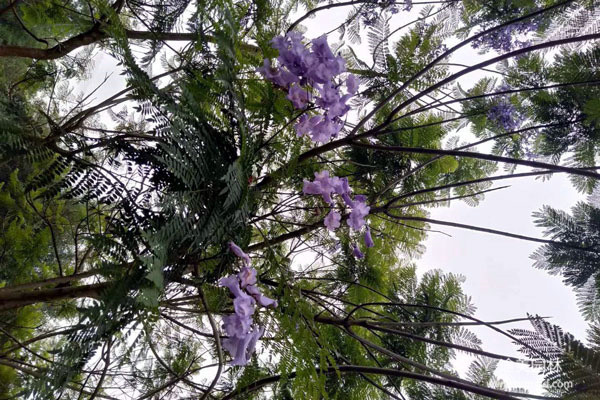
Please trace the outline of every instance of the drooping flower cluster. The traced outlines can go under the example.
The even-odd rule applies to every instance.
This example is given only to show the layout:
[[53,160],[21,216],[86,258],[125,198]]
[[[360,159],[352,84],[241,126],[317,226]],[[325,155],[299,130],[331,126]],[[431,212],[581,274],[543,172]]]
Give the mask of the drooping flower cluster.
[[[520,127],[525,118],[510,101],[509,95],[506,94],[499,97],[499,101],[488,110],[487,118],[501,128],[507,131],[514,131]],[[510,85],[503,84],[497,88],[497,92],[504,92],[510,89]]]
[[[287,90],[288,98],[297,109],[305,109],[309,102],[322,110],[323,114],[311,115],[306,113],[300,116],[295,128],[298,137],[310,136],[313,142],[324,143],[337,136],[343,125],[342,118],[351,108],[346,104],[351,97],[357,93],[359,84],[357,78],[350,73],[345,80],[346,94],[342,95],[339,88],[342,84],[336,84],[334,79],[345,70],[345,60],[339,56],[335,56],[329,47],[325,36],[314,39],[310,50],[302,43],[303,36],[296,32],[289,32],[285,37],[279,36],[272,40],[273,47],[279,51],[278,68],[272,67],[270,60],[265,59],[262,67],[257,70],[275,84]],[[362,195],[351,196],[351,190],[347,178],[330,177],[328,170],[315,173],[315,181],[304,180],[303,191],[304,195],[320,195],[326,203],[333,206],[332,195],[337,194],[351,210],[346,222],[354,231],[359,231],[366,225],[365,220],[371,208],[366,204],[366,196]],[[333,208],[324,220],[325,226],[332,231],[340,227],[342,215]],[[365,232],[365,245],[370,248],[374,245],[368,226]],[[355,243],[352,252],[358,258],[365,257]],[[412,5],[412,1],[406,1],[405,6],[409,9]],[[390,0],[385,0],[387,6],[391,5]]]
[[473,41],[472,47],[476,48],[493,49],[499,52],[507,52],[519,47],[523,47],[529,45],[529,42],[525,41],[521,41],[517,39],[517,35],[525,35],[538,29],[540,25],[540,21],[535,19],[534,20],[524,21],[515,23],[489,33]]
[[252,323],[252,318],[256,304],[265,307],[277,307],[277,302],[263,295],[256,285],[257,281],[257,271],[250,267],[250,257],[233,242],[229,242],[229,248],[234,254],[242,259],[244,266],[238,274],[222,278],[218,282],[220,286],[228,288],[233,296],[234,313],[223,318],[223,328],[228,336],[223,342],[223,347],[230,353],[233,358],[231,365],[246,365],[254,351],[257,342],[264,332],[264,328]]
[[[351,190],[347,178],[330,177],[329,171],[316,172],[314,181],[304,180],[303,189],[303,193],[309,195],[320,195],[327,204],[334,206],[332,195],[337,194],[342,198],[346,206],[350,207],[351,211],[347,219],[347,223],[349,227],[356,231],[360,231],[366,223],[365,218],[369,215],[370,208],[366,203],[366,196],[362,195],[356,195],[352,199]],[[334,231],[341,226],[341,214],[333,208],[323,221],[328,230]],[[365,243],[369,248],[374,245],[371,237],[369,228],[367,226],[365,234]],[[353,254],[358,258],[365,257],[355,244]]]
[[310,136],[313,142],[324,143],[337,136],[343,126],[342,117],[351,109],[346,103],[358,91],[358,83],[355,75],[349,74],[346,80],[346,93],[342,95],[334,78],[345,71],[345,60],[340,56],[335,56],[329,46],[325,36],[312,40],[311,51],[302,43],[303,37],[300,33],[290,32],[285,37],[279,36],[272,40],[273,47],[279,51],[278,61],[279,67],[273,68],[269,59],[265,59],[262,67],[257,70],[269,80],[288,91],[288,98],[297,109],[303,109],[311,102],[323,110],[321,114],[311,115],[303,114],[299,119],[295,127],[298,137]]
[[490,108],[487,114],[487,118],[492,121],[500,127],[507,131],[511,131],[515,130],[519,127],[521,123],[521,119],[519,114],[515,107],[509,102],[505,100],[501,100],[498,104],[495,105]]

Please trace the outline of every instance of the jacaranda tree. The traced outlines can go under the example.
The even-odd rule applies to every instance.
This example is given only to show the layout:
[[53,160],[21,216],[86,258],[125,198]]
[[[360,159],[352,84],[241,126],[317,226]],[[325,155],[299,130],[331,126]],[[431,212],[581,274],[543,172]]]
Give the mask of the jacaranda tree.
[[[218,0],[79,0],[35,2],[0,0],[0,266],[0,396],[4,399],[416,399],[596,399],[600,394],[599,259],[596,157],[600,146],[599,64],[600,12],[594,0],[490,0],[392,1],[362,0],[341,2]],[[475,317],[475,306],[461,287],[464,277],[435,270],[418,277],[412,258],[422,253],[426,233],[442,225],[541,243],[535,265],[560,274],[579,291],[583,311],[591,324],[587,343],[536,315],[491,323]],[[549,231],[546,239],[431,218],[428,210],[462,200],[474,206],[506,179],[546,177],[568,173],[578,191],[593,196],[568,214],[545,207],[535,218]],[[498,363],[544,364],[546,394],[529,394],[494,375]],[[127,87],[95,101],[96,88],[76,97],[75,90],[82,79],[94,75],[97,60],[113,60]],[[522,358],[488,352],[469,326],[482,326],[513,341]],[[305,29],[310,17],[325,20],[339,17],[340,25],[325,33]],[[452,365],[458,351],[476,357],[466,374]],[[533,329],[504,329],[504,323],[528,321]],[[456,57],[466,49],[479,53],[478,61]],[[466,85],[470,73],[483,71],[486,77]]]

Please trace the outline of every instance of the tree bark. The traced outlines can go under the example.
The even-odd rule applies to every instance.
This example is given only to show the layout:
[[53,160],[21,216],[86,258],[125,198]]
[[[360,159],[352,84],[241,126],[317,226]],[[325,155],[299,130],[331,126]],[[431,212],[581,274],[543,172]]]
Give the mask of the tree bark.
[[110,284],[109,282],[100,283],[74,287],[67,287],[44,289],[33,291],[0,293],[0,311],[14,309],[41,302],[80,298],[99,298],[102,291],[106,289]]
[[[14,46],[0,46],[0,57],[10,57],[29,58],[41,60],[54,60],[60,58],[81,47],[98,42],[109,37],[106,33],[101,30],[99,23],[89,30],[64,41],[48,49]],[[182,33],[174,32],[158,32],[144,31],[126,30],[127,39],[136,40],[178,41],[193,41],[200,37],[196,32],[186,32]],[[242,44],[242,48],[248,51],[259,52],[259,48],[249,44]],[[214,42],[214,37],[206,35],[202,37],[209,42]]]

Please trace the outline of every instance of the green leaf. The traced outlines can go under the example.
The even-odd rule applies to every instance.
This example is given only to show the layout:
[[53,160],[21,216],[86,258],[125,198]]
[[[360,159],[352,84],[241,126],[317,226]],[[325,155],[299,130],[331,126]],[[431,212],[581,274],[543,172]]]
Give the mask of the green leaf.
[[456,171],[459,166],[459,162],[453,157],[447,156],[442,158],[438,161],[442,173],[451,173]]
[[600,126],[600,99],[591,99],[585,103],[584,108],[583,106],[583,111],[586,116],[585,122],[591,125],[595,125]]

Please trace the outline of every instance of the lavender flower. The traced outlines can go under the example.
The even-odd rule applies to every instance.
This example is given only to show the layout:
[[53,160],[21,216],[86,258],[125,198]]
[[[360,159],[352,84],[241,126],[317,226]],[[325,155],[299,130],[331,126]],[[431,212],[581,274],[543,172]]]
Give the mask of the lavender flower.
[[241,292],[240,295],[235,298],[233,302],[235,314],[243,318],[249,318],[254,312],[254,306],[255,302],[254,298],[243,292]]
[[374,247],[374,243],[371,236],[370,229],[367,225],[364,237],[366,247],[369,248]]
[[318,90],[321,96],[316,102],[317,105],[325,109],[330,107],[340,101],[340,94],[337,88],[330,83],[327,83],[320,86]]
[[287,98],[292,102],[295,108],[300,109],[304,109],[309,100],[309,94],[307,90],[301,88],[299,85],[295,84],[290,87],[290,89]]
[[367,197],[364,195],[356,195],[354,199],[354,201],[359,202],[365,203],[367,201]]
[[502,99],[499,103],[491,107],[488,112],[487,118],[501,128],[507,131],[512,131],[517,129],[521,124],[523,119],[521,114],[518,111],[509,101]]
[[358,81],[355,75],[353,74],[349,74],[346,79],[346,86],[349,94],[356,94],[358,90]]
[[278,69],[272,67],[270,60],[266,59],[264,61],[263,67],[258,68],[257,71],[263,75],[267,79],[279,86],[286,88],[293,83],[299,81],[298,77],[286,70],[282,70]]
[[249,285],[246,289],[248,293],[252,295],[259,305],[263,307],[269,307],[276,308],[278,304],[276,300],[267,297],[263,295],[262,294],[257,287],[253,285]]
[[364,258],[364,253],[361,252],[359,248],[358,248],[356,244],[354,244],[353,247],[352,253],[356,258],[360,259]]
[[347,224],[353,229],[358,231],[366,224],[364,219],[369,213],[370,207],[365,204],[365,202],[357,201],[356,196],[354,200],[354,204],[351,212],[347,221]]
[[347,178],[331,177],[330,178],[329,171],[326,170],[314,173],[315,177],[314,181],[312,182],[305,179],[303,186],[303,194],[321,195],[326,203],[332,204],[332,200],[331,195],[334,193],[340,194],[349,193],[350,189]]
[[267,79],[284,88],[289,88],[287,97],[297,109],[305,108],[311,97],[312,91],[316,89],[321,96],[316,98],[316,105],[324,110],[324,114],[311,117],[303,115],[294,127],[299,138],[308,134],[313,142],[324,143],[337,136],[344,125],[340,118],[348,112],[350,108],[346,103],[357,90],[356,78],[352,75],[348,77],[346,85],[349,93],[342,96],[337,87],[333,82],[333,78],[345,71],[345,60],[340,56],[335,56],[329,46],[325,36],[312,40],[311,52],[302,42],[303,36],[296,32],[291,32],[284,36],[278,36],[272,40],[272,46],[279,51],[278,63],[281,67],[273,68],[269,60],[265,60],[263,66],[257,70]]
[[340,225],[341,216],[339,213],[334,210],[332,210],[327,216],[324,221],[324,225],[331,231],[333,231],[339,227]]
[[353,201],[348,193],[344,193],[340,196],[342,196],[342,198],[347,205],[351,207],[354,205],[354,201]]
[[343,124],[339,121],[331,118],[329,116],[325,116],[319,123],[315,125],[311,133],[311,137],[313,142],[317,142],[324,143],[329,141],[333,137],[337,137],[337,135],[341,129]]
[[309,135],[316,125],[321,121],[323,117],[321,115],[310,117],[304,113],[299,119],[297,124],[295,125],[295,129],[298,137],[301,137],[305,135]]
[[540,25],[540,19],[532,19],[534,20],[523,21],[511,24],[503,28],[498,29],[483,36],[473,41],[472,47],[477,48],[490,48],[500,52],[507,52],[517,47],[528,45],[528,42],[515,39],[516,35],[525,35],[538,29]]
[[234,314],[223,317],[223,328],[228,336],[236,338],[244,338],[249,330],[251,323],[250,317],[244,317],[237,314]]
[[247,364],[248,360],[251,355],[248,351],[249,345],[253,338],[253,334],[247,332],[244,336],[240,337],[233,337],[227,338],[223,340],[223,347],[234,357],[230,365],[237,366],[243,366]]
[[249,266],[251,262],[250,258],[249,257],[246,253],[242,251],[240,247],[235,244],[234,242],[230,241],[228,245],[231,251],[238,257],[242,258],[244,266]]
[[264,328],[252,324],[252,329],[243,336],[245,337],[237,338],[228,338],[223,340],[223,347],[234,357],[231,363],[234,366],[242,366],[246,365],[255,349],[256,344],[258,340],[264,332]]
[[238,278],[235,276],[230,276],[228,277],[224,277],[219,280],[218,283],[219,286],[226,287],[231,291],[234,297],[237,297],[241,295],[241,291]]
[[234,242],[229,242],[229,247],[236,255],[244,260],[245,265],[238,274],[219,279],[219,286],[227,287],[233,296],[234,314],[223,317],[223,328],[229,337],[223,341],[223,347],[230,353],[233,358],[231,365],[245,365],[253,353],[257,340],[263,334],[264,329],[252,324],[252,316],[255,310],[255,304],[265,307],[277,307],[277,301],[264,296],[255,285],[257,281],[256,277],[257,273],[255,269],[249,267],[250,259]]
[[256,284],[257,280],[256,278],[257,272],[254,268],[243,267],[237,277],[238,277],[239,281],[240,281],[240,285],[242,288],[246,288],[246,286]]
[[248,343],[247,350],[248,357],[247,358],[253,354],[258,340],[264,333],[265,328],[264,327],[260,327],[257,325],[253,325],[252,330],[250,333],[250,339]]

